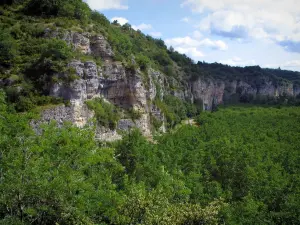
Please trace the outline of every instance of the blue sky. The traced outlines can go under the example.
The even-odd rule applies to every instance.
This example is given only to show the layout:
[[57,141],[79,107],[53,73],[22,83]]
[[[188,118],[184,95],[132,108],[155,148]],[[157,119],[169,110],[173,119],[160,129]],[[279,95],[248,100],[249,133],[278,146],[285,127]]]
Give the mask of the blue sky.
[[86,0],[90,7],[101,12],[110,20],[117,19],[121,24],[127,22],[132,25],[134,29],[139,29],[143,32],[152,36],[163,39],[168,46],[172,46],[178,51],[186,54],[196,61],[217,62],[236,66],[257,65],[264,67],[276,68],[280,67],[286,69],[300,71],[300,5],[297,0],[178,0]]

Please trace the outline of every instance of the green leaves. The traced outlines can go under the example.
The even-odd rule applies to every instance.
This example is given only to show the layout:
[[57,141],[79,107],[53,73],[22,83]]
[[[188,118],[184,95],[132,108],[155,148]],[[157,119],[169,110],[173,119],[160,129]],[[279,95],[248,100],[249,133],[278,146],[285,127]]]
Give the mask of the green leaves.
[[62,0],[30,0],[25,7],[25,13],[32,15],[37,15],[42,16],[40,15],[55,16],[62,16],[69,17],[73,18],[74,17],[77,19],[83,20],[83,21],[88,19],[90,15],[91,11],[87,4],[84,2],[80,0],[66,0],[68,1]]
[[[217,112],[200,114],[200,127],[187,125],[182,126],[170,133],[157,137],[155,144],[147,141],[138,130],[133,130],[120,141],[116,143],[97,143],[94,139],[94,127],[75,128],[69,123],[60,128],[54,123],[42,126],[39,136],[30,129],[28,122],[33,118],[28,114],[16,114],[7,107],[4,94],[0,91],[0,165],[0,224],[100,224],[216,224],[220,223],[237,224],[296,224],[299,220],[300,173],[299,162],[299,108],[236,108],[221,109]],[[114,118],[107,112],[113,112],[111,105],[100,99],[88,103],[102,119]]]
[[184,101],[174,96],[170,95],[166,95],[164,98],[164,101],[157,99],[155,101],[156,106],[163,112],[166,117],[168,124],[169,127],[173,127],[180,122],[188,117],[192,117],[198,115],[200,112],[200,108],[195,105],[192,104]]
[[145,71],[148,67],[150,63],[150,60],[147,56],[140,54],[136,56],[136,61],[139,65],[142,71],[143,70]]
[[90,100],[86,102],[87,106],[92,110],[95,112],[95,116],[99,124],[105,127],[108,127],[112,129],[115,129],[120,118],[120,113],[119,113],[117,108],[113,105],[111,103],[105,102],[105,100],[101,98],[95,98],[97,99]]
[[17,55],[17,44],[15,40],[13,39],[8,31],[0,28],[0,66],[9,67],[13,65],[14,64],[14,60]]

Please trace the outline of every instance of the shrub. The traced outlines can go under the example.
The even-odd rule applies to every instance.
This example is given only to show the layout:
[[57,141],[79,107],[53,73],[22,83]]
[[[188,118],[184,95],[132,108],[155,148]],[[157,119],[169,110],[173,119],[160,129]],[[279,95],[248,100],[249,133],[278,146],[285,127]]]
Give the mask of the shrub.
[[72,52],[71,48],[67,45],[65,41],[58,39],[54,39],[56,38],[48,40],[48,44],[47,42],[43,47],[43,51],[41,57],[46,58],[50,58],[53,60],[66,60],[72,57]]
[[17,55],[17,45],[15,41],[11,36],[7,30],[1,30],[0,28],[0,66],[9,67],[13,65],[14,64],[14,60]]
[[87,105],[89,109],[93,110],[95,112],[95,116],[99,124],[105,127],[107,127],[111,129],[115,129],[120,118],[120,114],[115,106],[107,102],[103,99],[99,98],[95,98],[97,99],[90,100],[86,102]]
[[88,19],[90,15],[90,10],[87,4],[84,2],[80,0],[30,0],[27,4],[25,8],[25,12],[30,15],[35,15],[44,16],[42,15],[51,16],[65,16],[67,17],[79,19],[84,21]]
[[109,27],[110,25],[110,23],[108,19],[102,14],[96,11],[92,11],[90,16],[92,21],[105,27]]
[[132,108],[128,110],[128,114],[129,116],[132,120],[137,120],[141,118],[142,114],[141,112]]
[[136,61],[139,65],[141,70],[145,71],[148,67],[150,63],[150,60],[147,56],[140,54],[136,56]]
[[16,108],[17,110],[22,112],[31,110],[32,109],[36,106],[35,105],[30,98],[22,96],[20,96],[19,99],[18,103],[16,104]]
[[158,119],[153,115],[151,113],[150,117],[150,121],[153,127],[156,131],[160,128],[161,128],[162,124],[163,126],[163,121],[162,121]]

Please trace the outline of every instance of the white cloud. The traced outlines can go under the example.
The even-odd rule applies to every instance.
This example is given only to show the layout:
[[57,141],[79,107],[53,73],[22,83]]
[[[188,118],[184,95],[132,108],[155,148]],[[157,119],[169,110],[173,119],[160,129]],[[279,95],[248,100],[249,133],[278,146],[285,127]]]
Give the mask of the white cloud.
[[192,37],[187,36],[185,37],[181,37],[169,39],[165,40],[165,42],[166,44],[171,46],[172,44],[173,48],[175,46],[190,46],[194,47],[199,46],[199,42],[197,40],[190,38]]
[[115,21],[116,19],[120,25],[123,25],[129,22],[126,18],[120,17],[113,17],[111,20],[111,22]]
[[184,54],[189,55],[192,57],[197,59],[198,58],[204,57],[204,54],[195,47],[186,48],[180,47],[175,47],[174,49],[180,53]]
[[193,37],[197,39],[203,38],[201,37],[204,35],[201,35],[203,34],[198,31],[194,31],[193,33]]
[[194,12],[198,12],[205,16],[201,20],[199,24],[199,29],[218,35],[233,38],[245,38],[268,39],[278,43],[284,41],[290,41],[300,43],[300,23],[299,19],[300,13],[300,5],[298,0],[219,0],[183,0],[182,7],[189,7]]
[[205,46],[209,47],[213,49],[221,50],[222,51],[226,51],[228,48],[227,44],[224,42],[220,40],[214,41],[210,39],[207,38],[199,42],[200,46]]
[[224,60],[220,60],[219,63],[220,63],[233,66],[250,66],[257,65],[256,61],[254,59],[248,60],[242,60],[241,58],[237,57],[232,57],[234,58]]
[[[207,48],[220,50],[224,51],[228,49],[228,46],[223,41],[219,40],[215,41],[207,38],[200,40],[202,39],[193,38],[189,36],[185,36],[187,37],[179,37],[170,39],[166,39],[165,42],[167,46],[171,46],[177,51],[183,54],[185,54],[195,59],[198,59],[205,56],[203,52],[201,51],[201,47],[205,47]],[[201,36],[200,33],[196,32],[193,36]]]
[[292,61],[288,61],[283,64],[284,67],[300,67],[300,60],[290,60]]
[[125,4],[123,4],[124,0],[85,0],[90,7],[91,9],[96,10],[108,10],[112,9],[127,10],[128,8],[129,7]]
[[151,24],[147,24],[143,23],[139,25],[134,25],[131,27],[135,30],[139,30],[143,31],[144,30],[148,30],[152,29],[152,25]]
[[[153,31],[149,33],[149,34],[154,37],[161,37],[162,35],[162,33],[160,32],[154,31],[152,26],[151,24],[147,24],[143,23],[139,25],[132,25],[132,29],[137,30],[143,31],[148,30]],[[112,17],[110,21],[112,22],[116,20],[117,20],[120,25],[123,25],[129,22],[129,20],[123,17]]]
[[300,60],[291,60],[280,64],[267,64],[263,65],[263,67],[270,68],[279,68],[279,67],[283,69],[289,69],[287,70],[294,69],[299,71],[300,69]]
[[161,37],[162,35],[162,33],[160,32],[152,31],[154,32],[150,32],[150,35],[154,37]]
[[165,43],[170,46],[173,46],[176,50],[176,47],[189,48],[194,47],[192,48],[203,47],[208,47],[210,48],[224,51],[228,49],[228,47],[226,43],[220,40],[215,41],[210,39],[206,38],[202,40],[195,39],[190,37],[191,36],[188,36],[184,37],[179,37],[165,40]]
[[181,21],[186,23],[190,22],[190,18],[189,17],[185,17],[181,19]]

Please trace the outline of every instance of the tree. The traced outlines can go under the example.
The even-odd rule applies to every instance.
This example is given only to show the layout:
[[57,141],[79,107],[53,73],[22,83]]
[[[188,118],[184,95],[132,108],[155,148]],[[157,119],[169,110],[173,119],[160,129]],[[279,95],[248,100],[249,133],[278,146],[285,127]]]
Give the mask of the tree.
[[118,25],[119,26],[120,25],[118,21],[119,20],[115,20],[111,23],[114,25]]
[[1,29],[0,30],[0,66],[9,67],[13,65],[15,57],[17,56],[17,44],[10,34],[9,31]]
[[90,17],[91,11],[87,4],[84,2],[80,0],[30,0],[27,4],[25,8],[25,12],[28,14],[33,15],[44,16],[42,15],[51,16],[65,16],[82,20],[86,20]]

